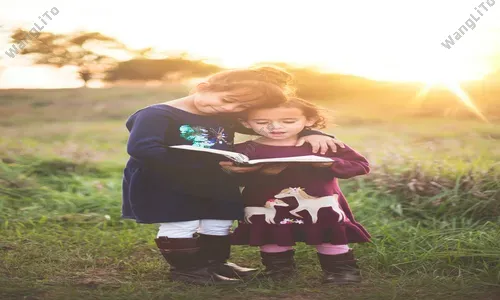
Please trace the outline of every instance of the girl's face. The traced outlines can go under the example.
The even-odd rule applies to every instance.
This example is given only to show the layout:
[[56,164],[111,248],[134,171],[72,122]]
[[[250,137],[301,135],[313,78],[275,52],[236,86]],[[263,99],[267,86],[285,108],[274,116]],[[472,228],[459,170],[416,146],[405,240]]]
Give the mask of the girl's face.
[[316,120],[307,119],[306,117],[300,109],[291,107],[280,107],[274,108],[253,109],[248,112],[246,120],[241,122],[244,126],[253,130],[258,134],[271,139],[276,139],[283,140],[296,137],[306,126],[312,126]]
[[222,114],[231,113],[235,113],[240,112],[258,104],[258,101],[250,99],[246,101],[240,97],[236,98],[233,93],[227,92],[199,92],[195,94],[193,103],[196,108],[200,113],[210,115]]

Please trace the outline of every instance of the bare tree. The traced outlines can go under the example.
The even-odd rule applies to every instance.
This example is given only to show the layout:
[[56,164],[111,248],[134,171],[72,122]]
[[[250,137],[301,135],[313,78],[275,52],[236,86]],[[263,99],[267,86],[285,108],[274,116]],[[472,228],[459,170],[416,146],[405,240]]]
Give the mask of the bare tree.
[[13,45],[10,50],[16,54],[30,56],[34,58],[34,64],[43,65],[48,65],[60,68],[66,66],[77,66],[79,77],[83,80],[85,88],[89,80],[94,79],[101,78],[107,69],[113,66],[118,62],[109,55],[98,53],[108,50],[121,50],[126,51],[127,49],[124,45],[113,38],[109,37],[97,32],[79,32],[71,34],[56,34],[48,32],[40,32],[38,36],[34,38],[29,32],[23,29],[16,29],[10,36]]

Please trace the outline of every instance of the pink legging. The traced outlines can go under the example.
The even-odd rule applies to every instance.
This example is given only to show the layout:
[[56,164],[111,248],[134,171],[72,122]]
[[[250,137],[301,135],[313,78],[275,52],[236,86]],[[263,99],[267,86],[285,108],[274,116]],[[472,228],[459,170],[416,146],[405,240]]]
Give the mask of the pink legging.
[[[318,245],[315,246],[318,252],[322,254],[329,255],[334,255],[346,253],[350,250],[349,249],[348,245],[334,245],[326,243]],[[259,248],[263,252],[272,253],[283,252],[294,249],[290,246],[279,246],[275,244],[267,244],[269,245],[264,245]]]

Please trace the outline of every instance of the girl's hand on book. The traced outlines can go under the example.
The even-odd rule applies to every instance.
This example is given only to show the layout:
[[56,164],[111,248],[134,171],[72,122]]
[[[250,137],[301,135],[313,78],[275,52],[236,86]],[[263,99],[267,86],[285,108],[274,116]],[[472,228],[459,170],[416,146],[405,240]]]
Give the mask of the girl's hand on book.
[[297,142],[296,146],[302,146],[305,142],[311,144],[312,150],[313,153],[317,153],[319,149],[321,154],[325,154],[330,148],[332,152],[337,152],[337,143],[341,148],[345,148],[345,144],[341,141],[337,139],[328,136],[322,135],[311,135],[305,136],[300,138]]
[[229,172],[238,173],[244,173],[253,172],[258,170],[262,168],[263,165],[261,164],[252,165],[248,166],[235,166],[233,161],[222,161],[218,163],[222,168],[224,170]]
[[275,175],[280,173],[285,169],[288,167],[288,163],[276,163],[272,164],[267,164],[263,167],[262,168],[260,172],[264,174],[271,175]]

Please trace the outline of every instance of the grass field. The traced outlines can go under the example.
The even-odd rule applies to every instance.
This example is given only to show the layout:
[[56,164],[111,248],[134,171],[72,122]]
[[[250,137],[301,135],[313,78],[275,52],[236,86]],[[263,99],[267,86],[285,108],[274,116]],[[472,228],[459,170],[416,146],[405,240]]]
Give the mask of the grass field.
[[[66,90],[0,91],[0,275],[0,299],[323,299],[500,299],[500,121],[485,123],[472,118],[416,117],[400,116],[388,107],[358,109],[361,103],[335,106],[337,126],[331,126],[326,130],[367,156],[372,164],[372,173],[367,176],[340,182],[356,217],[373,236],[373,243],[353,246],[360,261],[365,282],[354,287],[332,287],[319,284],[320,270],[313,249],[302,245],[297,247],[299,275],[283,282],[261,281],[255,280],[233,288],[195,287],[167,281],[167,266],[154,244],[156,227],[120,219],[122,169],[127,158],[126,148],[127,134],[124,124],[127,116],[143,106],[181,96],[186,91],[181,88],[159,89],[116,88],[107,90],[70,89]],[[233,247],[233,262],[257,267],[261,266],[256,248]]]

